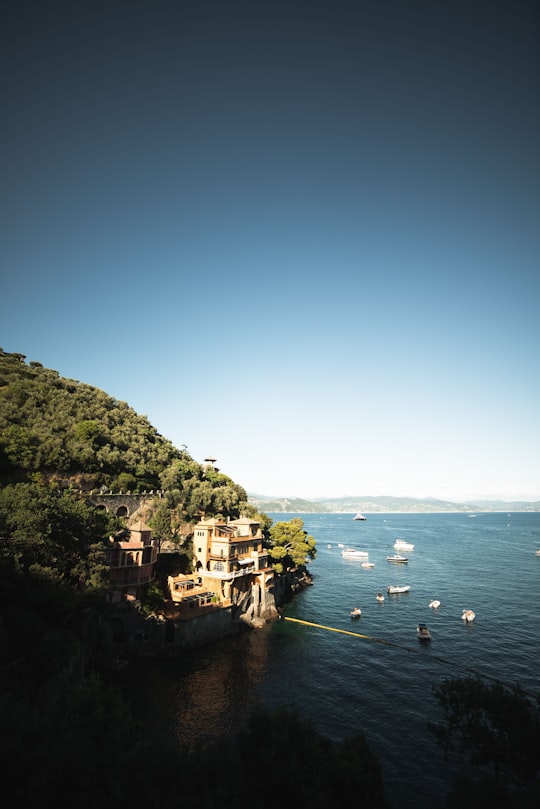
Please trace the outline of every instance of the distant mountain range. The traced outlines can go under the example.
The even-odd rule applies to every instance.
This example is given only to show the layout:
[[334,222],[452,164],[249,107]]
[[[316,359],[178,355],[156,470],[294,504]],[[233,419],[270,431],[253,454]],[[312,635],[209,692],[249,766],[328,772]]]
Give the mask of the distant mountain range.
[[284,497],[277,498],[248,492],[248,502],[260,510],[269,513],[389,513],[468,512],[497,512],[501,511],[516,512],[533,512],[540,511],[540,501],[522,501],[480,500],[472,502],[458,502],[428,498],[421,499],[389,496],[369,496],[330,498],[319,498],[312,500]]

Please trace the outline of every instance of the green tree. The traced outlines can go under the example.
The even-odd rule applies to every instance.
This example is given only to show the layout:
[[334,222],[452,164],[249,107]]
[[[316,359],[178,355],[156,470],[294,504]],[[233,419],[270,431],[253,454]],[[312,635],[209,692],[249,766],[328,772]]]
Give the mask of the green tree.
[[302,518],[294,518],[287,522],[278,522],[269,529],[269,537],[271,545],[269,549],[269,555],[275,561],[274,568],[279,574],[291,568],[305,565],[309,560],[313,560],[316,556],[316,541],[304,529],[304,524]]
[[79,587],[93,584],[101,586],[104,582],[105,560],[103,551],[99,545],[117,526],[117,521],[106,512],[89,507],[75,494],[54,484],[23,483],[15,485],[9,485],[0,490],[0,560],[24,574],[29,574],[32,566],[38,565],[43,573],[47,569],[63,580]]
[[26,470],[34,468],[37,447],[39,443],[38,437],[31,432],[28,428],[17,424],[12,424],[4,430],[0,439],[0,444],[10,464],[14,467],[18,466]]
[[178,490],[182,488],[184,481],[191,480],[201,480],[203,476],[203,467],[189,457],[187,453],[183,452],[181,457],[173,459],[169,465],[161,472],[160,477],[161,487],[166,490]]
[[136,490],[137,486],[137,481],[136,477],[132,474],[127,472],[121,472],[116,479],[113,489],[124,492],[128,491],[132,492]]

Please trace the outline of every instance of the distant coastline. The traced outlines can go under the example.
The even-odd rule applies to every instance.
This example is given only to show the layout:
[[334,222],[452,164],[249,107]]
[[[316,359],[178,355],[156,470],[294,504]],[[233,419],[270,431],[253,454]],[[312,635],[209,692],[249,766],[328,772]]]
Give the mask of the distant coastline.
[[484,500],[461,502],[442,500],[431,498],[424,499],[386,496],[369,496],[333,498],[320,498],[313,500],[291,497],[275,497],[248,493],[248,502],[261,511],[275,513],[356,513],[361,511],[364,515],[386,513],[462,513],[517,512],[540,512],[540,501],[524,501]]

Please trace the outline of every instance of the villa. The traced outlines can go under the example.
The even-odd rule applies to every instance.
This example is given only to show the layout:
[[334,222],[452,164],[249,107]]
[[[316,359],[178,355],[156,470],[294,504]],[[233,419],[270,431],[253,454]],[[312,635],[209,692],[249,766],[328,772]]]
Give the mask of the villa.
[[203,519],[194,526],[193,542],[194,554],[194,573],[190,576],[169,576],[168,583],[171,598],[177,605],[191,598],[191,603],[206,604],[210,600],[223,606],[236,605],[255,600],[266,603],[268,594],[274,585],[274,574],[267,552],[263,547],[263,536],[259,522],[246,518],[233,520]]

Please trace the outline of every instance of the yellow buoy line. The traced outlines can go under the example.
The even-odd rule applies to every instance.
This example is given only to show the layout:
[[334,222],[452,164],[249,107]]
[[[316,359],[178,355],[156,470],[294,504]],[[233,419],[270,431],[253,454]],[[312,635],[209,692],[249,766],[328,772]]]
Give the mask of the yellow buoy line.
[[[412,653],[426,655],[418,649],[397,644],[380,638],[334,627],[327,626],[304,620],[285,616],[282,616],[282,620],[288,621],[306,626],[356,637],[403,650]],[[429,654],[425,659],[438,662],[470,672],[484,678],[501,682],[498,678],[479,672],[476,670],[442,657]]]

